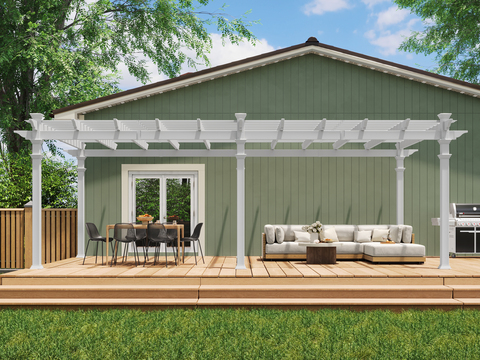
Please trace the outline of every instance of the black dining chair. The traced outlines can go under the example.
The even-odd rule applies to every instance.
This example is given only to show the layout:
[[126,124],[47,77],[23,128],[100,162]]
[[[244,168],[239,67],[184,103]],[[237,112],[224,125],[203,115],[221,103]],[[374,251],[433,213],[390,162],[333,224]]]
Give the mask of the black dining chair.
[[173,245],[173,249],[175,262],[175,265],[177,265],[177,257],[175,251],[175,247],[174,238],[169,235],[163,224],[148,224],[148,229],[147,233],[148,239],[150,244],[154,244],[155,248],[154,261],[154,265],[156,264],[156,260],[159,256],[160,250],[160,246],[162,243],[165,244],[165,253],[166,267],[168,267],[167,248],[168,244]]
[[[136,236],[135,230],[132,224],[128,223],[116,223],[114,229],[115,248],[114,252],[115,260],[114,258],[115,265],[117,264],[118,252],[118,243],[130,244],[131,243],[135,244]],[[135,266],[137,266],[138,249],[134,246],[133,248],[135,261]],[[126,257],[128,254],[128,246],[125,246],[123,256],[122,262],[124,262]]]
[[[143,247],[144,255],[144,267],[148,258],[148,249],[149,243],[147,243],[147,229],[135,229],[135,244],[136,248]],[[140,260],[138,257],[138,262],[140,262]],[[138,254],[138,249],[137,252]]]
[[[89,239],[87,243],[87,247],[85,251],[85,257],[84,255],[83,265],[84,265],[87,252],[88,252],[88,247],[90,243],[90,241],[94,241],[96,242],[95,263],[96,265],[97,261],[98,249],[98,245],[101,241],[102,245],[101,244],[102,253],[102,266],[103,264],[103,243],[106,243],[106,237],[102,237],[99,233],[98,229],[94,223],[85,223],[86,228]],[[109,238],[109,242],[113,253],[113,238]]]
[[187,241],[191,242],[192,244],[195,257],[195,265],[197,265],[196,255],[195,244],[198,240],[198,243],[202,257],[203,263],[205,263],[203,253],[199,239],[201,230],[203,223],[200,223],[196,225],[196,226],[193,233],[190,237],[185,237],[181,239],[181,243],[185,243]]

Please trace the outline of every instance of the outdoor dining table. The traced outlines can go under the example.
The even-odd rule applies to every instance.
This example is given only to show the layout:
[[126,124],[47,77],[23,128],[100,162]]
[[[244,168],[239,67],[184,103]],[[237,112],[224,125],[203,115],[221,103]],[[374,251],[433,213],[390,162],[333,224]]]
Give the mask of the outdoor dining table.
[[[163,224],[166,230],[167,229],[176,229],[177,231],[177,252],[179,260],[180,262],[180,239],[184,237],[184,225],[182,224]],[[110,224],[106,226],[106,254],[107,264],[108,266],[109,235],[109,231],[115,228],[115,224]],[[145,224],[132,224],[135,230],[136,229],[147,229],[149,225]],[[147,233],[147,238],[148,236],[148,231]]]

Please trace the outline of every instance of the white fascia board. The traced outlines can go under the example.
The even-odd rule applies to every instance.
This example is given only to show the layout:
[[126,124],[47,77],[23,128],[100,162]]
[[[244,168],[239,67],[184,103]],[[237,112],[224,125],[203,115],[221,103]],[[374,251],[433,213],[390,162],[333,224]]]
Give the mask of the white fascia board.
[[413,71],[408,70],[367,59],[344,53],[316,46],[311,46],[302,49],[311,49],[310,52],[348,62],[354,65],[360,65],[367,68],[395,75],[401,76],[410,80],[414,80],[434,86],[437,85],[448,90],[455,90],[471,96],[475,95],[480,96],[480,90],[476,90],[472,88],[457,84]]

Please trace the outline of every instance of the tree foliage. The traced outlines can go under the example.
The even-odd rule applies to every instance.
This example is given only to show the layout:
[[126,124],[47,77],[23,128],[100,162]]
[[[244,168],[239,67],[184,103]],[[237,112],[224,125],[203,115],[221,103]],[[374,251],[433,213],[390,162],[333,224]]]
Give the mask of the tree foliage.
[[[159,71],[171,77],[178,75],[184,62],[193,67],[199,63],[209,64],[207,55],[212,47],[207,26],[214,25],[224,38],[235,44],[245,39],[254,43],[255,39],[247,27],[251,25],[244,17],[232,18],[225,14],[223,8],[216,12],[209,13],[200,9],[209,4],[210,0],[199,0],[195,3],[191,0],[99,0],[92,2],[85,0],[5,0],[0,7],[0,125],[9,151],[18,152],[29,145],[13,131],[29,128],[25,121],[32,112],[42,113],[48,116],[52,110],[113,93],[119,91],[117,67],[121,62],[125,63],[130,73],[145,84],[149,79],[149,74],[145,66],[148,58],[156,64]],[[195,57],[186,56],[185,49],[193,50]]]
[[[3,153],[0,162],[0,208],[21,208],[32,199],[32,162],[28,151],[24,151],[19,153]],[[42,160],[42,208],[77,208],[77,174],[76,167],[72,162],[48,156],[44,156]]]
[[[191,186],[190,181],[183,181],[176,179],[166,179],[166,186],[167,217],[177,215],[181,221],[190,221],[191,197]],[[165,219],[159,219],[160,197],[160,184],[159,179],[151,178],[136,179],[136,216],[148,214],[154,217],[153,221],[160,220],[165,223]]]
[[435,54],[438,65],[432,72],[444,74],[453,78],[473,83],[480,83],[480,28],[480,2],[470,0],[393,0],[401,8],[410,8],[412,12],[424,20],[427,28],[422,32],[416,32],[401,44],[400,50],[424,54],[426,55]]

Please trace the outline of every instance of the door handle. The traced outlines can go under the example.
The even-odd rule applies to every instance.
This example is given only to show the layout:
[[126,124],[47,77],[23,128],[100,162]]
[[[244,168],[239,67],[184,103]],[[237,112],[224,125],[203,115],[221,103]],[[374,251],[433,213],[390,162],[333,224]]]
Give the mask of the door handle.
[[474,231],[460,231],[460,233],[472,233],[472,234],[476,232]]

